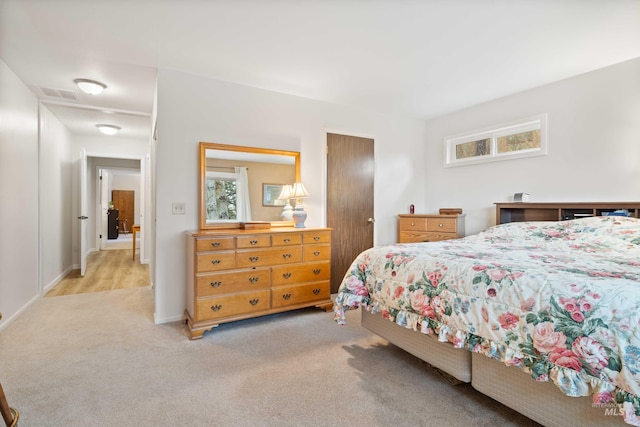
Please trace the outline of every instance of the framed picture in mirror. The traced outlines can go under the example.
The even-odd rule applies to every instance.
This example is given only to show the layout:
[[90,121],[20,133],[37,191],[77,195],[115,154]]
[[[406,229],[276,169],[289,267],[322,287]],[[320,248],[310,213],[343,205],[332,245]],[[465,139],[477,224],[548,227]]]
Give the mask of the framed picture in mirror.
[[273,184],[263,183],[263,203],[262,201],[263,206],[270,206],[274,207],[279,206],[284,206],[284,201],[278,199],[278,198],[282,191],[284,184]]

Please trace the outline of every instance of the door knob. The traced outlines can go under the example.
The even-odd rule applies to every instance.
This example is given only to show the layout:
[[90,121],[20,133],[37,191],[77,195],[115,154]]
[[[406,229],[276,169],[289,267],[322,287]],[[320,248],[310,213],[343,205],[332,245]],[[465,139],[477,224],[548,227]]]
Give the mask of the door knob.
[[368,218],[367,222],[372,223],[376,222],[375,221],[375,219],[373,218]]

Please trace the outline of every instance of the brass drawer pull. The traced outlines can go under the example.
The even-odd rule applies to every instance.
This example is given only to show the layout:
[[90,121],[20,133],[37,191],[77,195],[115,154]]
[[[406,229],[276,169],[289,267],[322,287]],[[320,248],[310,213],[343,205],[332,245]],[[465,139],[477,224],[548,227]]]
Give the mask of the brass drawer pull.
[[249,300],[249,303],[254,306],[257,304],[258,304],[259,300],[260,299],[257,298]]
[[282,295],[283,299],[287,300],[290,299],[291,295],[290,293],[286,293],[288,294],[284,294]]
[[217,241],[219,242],[213,242],[211,243],[212,247],[219,247],[221,244],[221,242]]
[[313,252],[314,256],[318,256],[320,255],[320,251],[315,251]]
[[221,286],[222,282],[220,281],[212,281],[211,283],[210,281],[210,285],[214,288],[218,288],[217,287]]
[[222,305],[218,304],[219,305],[215,305],[211,306],[212,311],[217,312],[222,309]]
[[315,269],[314,268],[313,273],[316,275],[320,274],[321,270],[322,269]]
[[290,253],[287,253],[282,255],[284,259],[288,259],[292,256],[291,255]]
[[316,295],[317,295],[322,291],[318,288],[317,288],[313,290],[313,294]]
[[290,278],[292,274],[290,273],[283,273],[283,277],[286,279],[289,279]]
[[249,257],[249,260],[252,262],[256,262],[260,259],[259,258],[258,256],[253,256]]
[[258,282],[259,281],[259,277],[250,277],[249,279],[250,283],[254,284]]
[[250,244],[253,245],[255,245],[259,242],[256,240],[250,240]]
[[219,259],[215,259],[211,261],[213,265],[217,265],[221,263],[221,260]]
[[285,240],[284,238],[284,243],[288,243],[292,240],[290,238],[286,238]]
[[316,241],[320,240],[320,237],[319,236],[315,236],[314,235],[313,240]]

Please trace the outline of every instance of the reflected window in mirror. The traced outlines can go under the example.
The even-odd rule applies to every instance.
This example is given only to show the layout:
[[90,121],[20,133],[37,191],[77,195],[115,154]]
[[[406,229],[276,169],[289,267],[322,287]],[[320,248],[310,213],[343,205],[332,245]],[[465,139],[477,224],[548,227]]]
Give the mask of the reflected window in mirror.
[[206,218],[207,222],[212,221],[238,221],[236,208],[237,204],[236,198],[237,196],[237,190],[236,177],[234,173],[230,173],[213,171],[207,171],[205,190]]
[[248,183],[248,175],[246,167],[233,167],[234,173],[213,170],[207,171],[206,178],[206,186],[205,203],[207,222],[216,221],[252,221],[251,204],[251,198],[250,189]]

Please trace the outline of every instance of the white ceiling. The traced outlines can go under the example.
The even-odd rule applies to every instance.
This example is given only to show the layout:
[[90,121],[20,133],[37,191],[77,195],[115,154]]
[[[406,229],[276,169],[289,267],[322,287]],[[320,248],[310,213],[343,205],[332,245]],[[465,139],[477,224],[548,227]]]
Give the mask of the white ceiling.
[[[122,137],[149,138],[156,68],[167,68],[256,87],[388,113],[426,119],[640,56],[640,0],[190,0],[0,0],[0,56],[74,134],[96,134],[95,123],[113,123],[122,127]],[[83,95],[72,82],[76,78],[89,78],[105,82],[109,86],[101,96]],[[40,87],[74,91],[78,100],[43,96]]]

